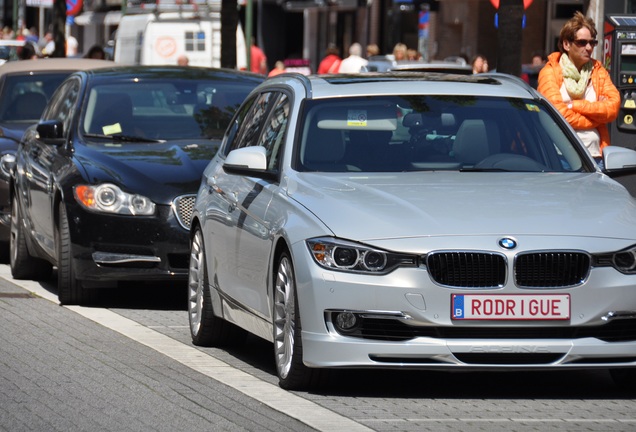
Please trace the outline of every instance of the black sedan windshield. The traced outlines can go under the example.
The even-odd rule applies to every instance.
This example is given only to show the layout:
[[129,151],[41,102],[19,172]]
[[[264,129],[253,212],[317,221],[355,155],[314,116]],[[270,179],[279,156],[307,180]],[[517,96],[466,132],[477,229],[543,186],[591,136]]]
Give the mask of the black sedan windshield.
[[81,124],[81,131],[88,140],[96,142],[103,138],[134,137],[137,142],[145,142],[200,138],[217,139],[221,138],[234,112],[253,87],[251,84],[229,84],[225,82],[203,81],[196,82],[162,81],[154,80],[146,83],[131,81],[124,83],[116,83],[96,85],[89,91]]

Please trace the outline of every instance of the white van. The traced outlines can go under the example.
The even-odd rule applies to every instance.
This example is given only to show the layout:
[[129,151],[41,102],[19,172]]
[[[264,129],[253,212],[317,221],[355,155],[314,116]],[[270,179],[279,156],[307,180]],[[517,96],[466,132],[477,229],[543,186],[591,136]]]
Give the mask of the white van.
[[[220,11],[213,11],[204,13],[187,11],[169,12],[157,11],[159,12],[128,13],[121,18],[116,37],[114,58],[115,62],[124,64],[161,65],[176,65],[178,56],[187,55],[190,66],[220,67],[221,47],[221,30]],[[239,23],[237,30],[237,69],[246,69],[247,63],[245,37]]]

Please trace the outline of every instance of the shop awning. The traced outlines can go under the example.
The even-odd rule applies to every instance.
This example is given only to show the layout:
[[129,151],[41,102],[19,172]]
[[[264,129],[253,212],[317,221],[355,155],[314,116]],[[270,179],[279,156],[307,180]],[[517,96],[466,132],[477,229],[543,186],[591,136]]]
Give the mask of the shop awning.
[[107,26],[118,25],[120,21],[122,15],[120,11],[98,12],[94,12],[88,11],[76,16],[74,19],[75,24],[82,26],[99,25],[103,25]]

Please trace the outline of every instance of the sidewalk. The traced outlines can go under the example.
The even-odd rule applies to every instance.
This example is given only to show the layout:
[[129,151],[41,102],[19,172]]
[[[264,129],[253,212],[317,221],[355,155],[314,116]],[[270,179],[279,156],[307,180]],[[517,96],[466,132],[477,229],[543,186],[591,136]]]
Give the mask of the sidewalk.
[[143,345],[133,341],[66,308],[32,294],[0,277],[0,431],[173,431],[187,430],[260,431],[309,431],[313,429],[304,424],[262,404]]

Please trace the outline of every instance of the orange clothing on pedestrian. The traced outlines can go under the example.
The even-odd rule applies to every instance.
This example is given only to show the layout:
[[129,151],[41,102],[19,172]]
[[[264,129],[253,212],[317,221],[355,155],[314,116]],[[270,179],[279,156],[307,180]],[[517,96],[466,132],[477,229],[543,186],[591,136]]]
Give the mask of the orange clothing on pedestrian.
[[251,49],[250,68],[252,72],[264,75],[268,74],[267,73],[267,58],[263,51],[257,45],[252,45]]
[[539,73],[538,84],[538,91],[544,95],[559,111],[575,130],[592,129],[597,129],[600,136],[600,146],[601,150],[610,144],[609,132],[606,124],[616,119],[620,106],[620,95],[613,83],[609,74],[600,61],[593,59],[593,67],[590,79],[598,100],[592,103],[584,99],[575,99],[567,103],[563,101],[561,90],[564,81],[562,69],[559,63],[562,54],[558,51],[548,55],[548,61]]
[[319,74],[327,74],[338,73],[340,64],[342,59],[337,55],[333,54],[330,54],[323,58],[323,59],[320,63],[317,72]]

